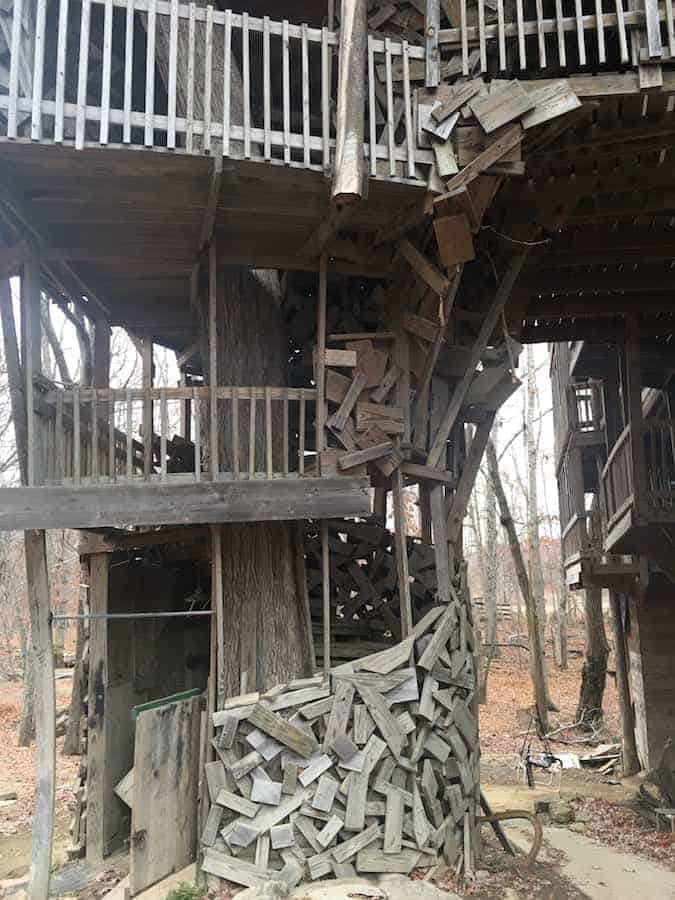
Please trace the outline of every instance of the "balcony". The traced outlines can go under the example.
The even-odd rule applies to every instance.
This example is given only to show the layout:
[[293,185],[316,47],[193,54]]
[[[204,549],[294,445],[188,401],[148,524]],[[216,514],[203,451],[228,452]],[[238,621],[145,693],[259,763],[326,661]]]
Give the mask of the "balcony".
[[[49,386],[38,393],[28,431],[29,487],[0,489],[0,528],[89,527],[298,519],[369,514],[371,505],[369,479],[349,476],[319,477],[314,440],[316,390],[281,387],[218,387],[130,389],[55,389]],[[176,429],[188,436],[171,436]]]
[[563,562],[567,584],[571,590],[591,588],[613,588],[618,590],[625,588],[627,581],[632,580],[641,575],[644,565],[638,558],[628,554],[607,553],[604,548],[605,532],[605,522],[600,509],[573,516],[561,534]]

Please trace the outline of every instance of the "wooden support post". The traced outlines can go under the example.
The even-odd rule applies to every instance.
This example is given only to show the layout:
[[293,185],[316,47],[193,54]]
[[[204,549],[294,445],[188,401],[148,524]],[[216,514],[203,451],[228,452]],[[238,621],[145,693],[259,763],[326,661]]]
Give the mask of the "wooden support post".
[[[89,653],[88,714],[87,825],[86,858],[88,862],[98,863],[103,857],[105,850],[105,718],[108,683],[108,624],[106,618],[91,618],[90,622]],[[109,553],[97,553],[89,556],[89,582],[90,612],[95,615],[108,613],[109,567]]]
[[640,325],[638,312],[626,315],[625,362],[625,399],[628,423],[631,427],[630,440],[631,463],[633,484],[634,504],[639,516],[641,512],[640,506],[646,496],[646,468],[642,427],[644,422],[642,404],[642,390],[640,348]]
[[209,374],[210,396],[210,451],[212,480],[217,482],[219,475],[218,407],[217,393],[218,379],[217,320],[217,266],[215,238],[212,239],[209,245],[209,270],[208,313],[209,335]]
[[27,425],[27,486],[34,486],[38,483],[39,475],[37,471],[37,452],[35,428],[34,399],[34,377],[40,373],[41,349],[40,288],[40,268],[37,262],[32,261],[25,264],[21,288],[22,359],[25,388],[26,421]]
[[212,611],[215,615],[211,620],[211,627],[216,630],[216,654],[217,668],[216,672],[211,672],[211,677],[216,681],[216,710],[222,709],[225,701],[224,617],[223,594],[222,534],[220,525],[212,525],[211,529],[212,543]]
[[443,484],[434,484],[429,493],[429,502],[431,515],[437,582],[437,591],[439,599],[445,603],[450,603],[452,599],[450,561],[443,489]]
[[447,440],[459,414],[474,376],[476,368],[501,315],[503,309],[519,276],[527,256],[527,250],[512,259],[499,285],[481,326],[479,334],[472,348],[471,355],[461,380],[455,388],[427,458],[427,465],[437,466],[442,458]]
[[54,820],[56,716],[53,648],[50,618],[50,607],[45,530],[24,532],[27,582],[27,593],[30,617],[34,673],[36,734],[34,811],[33,815],[29,896],[35,900],[48,900]]
[[413,627],[408,562],[404,505],[403,500],[403,475],[400,465],[392,475],[392,500],[394,516],[394,532],[401,627],[401,639],[406,638],[411,632]]
[[621,599],[618,592],[610,590],[609,597],[612,616],[617,695],[618,695],[622,726],[622,761],[624,777],[628,777],[637,773],[640,768],[635,739],[635,722],[630,692],[625,638],[621,612]]
[[93,352],[93,386],[96,388],[109,388],[110,359],[110,343],[111,331],[109,323],[103,317],[99,316],[95,320]]
[[367,48],[367,0],[342,0],[338,78],[335,174],[332,189],[332,200],[339,202],[353,202],[363,195],[365,174],[364,153],[364,116],[366,81],[365,77]]
[[325,521],[321,521],[322,572],[323,624],[323,664],[324,674],[327,680],[330,676],[331,654],[331,631],[330,578],[329,546],[328,539],[328,527]]
[[317,308],[317,331],[315,369],[316,397],[316,451],[317,455],[316,474],[320,474],[320,454],[324,447],[325,407],[325,363],[326,341],[327,278],[327,253],[322,253],[320,257],[319,276],[319,292]]
[[2,331],[8,384],[21,482],[23,486],[27,484],[27,433],[26,410],[23,385],[11,291],[9,279],[1,279],[0,284],[0,324]]
[[463,522],[471,495],[496,414],[495,412],[491,412],[485,421],[481,422],[476,428],[469,450],[465,458],[461,474],[454,495],[449,498],[447,513],[447,529],[448,539],[451,543],[455,543],[460,535]]
[[153,455],[152,447],[153,437],[153,405],[149,393],[153,386],[153,347],[152,338],[144,337],[141,343],[142,369],[142,388],[147,393],[143,398],[142,421],[144,456],[144,478],[148,479],[152,471]]
[[440,54],[438,40],[438,33],[440,29],[440,0],[426,0],[425,33],[426,57],[426,66],[425,81],[426,87],[437,87],[440,80]]

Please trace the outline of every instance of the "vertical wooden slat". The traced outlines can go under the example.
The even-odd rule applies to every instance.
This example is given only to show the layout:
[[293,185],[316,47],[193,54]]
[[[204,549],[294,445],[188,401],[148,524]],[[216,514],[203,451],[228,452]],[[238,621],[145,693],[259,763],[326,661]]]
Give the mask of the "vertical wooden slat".
[[323,664],[324,676],[327,681],[330,677],[331,659],[331,633],[330,582],[330,567],[328,533],[328,527],[326,522],[322,520],[321,525],[322,567],[322,604],[323,648]]
[[[675,24],[673,10],[673,0],[665,0],[668,44],[669,52],[671,58],[675,57]],[[597,2],[601,2],[601,0],[597,0]],[[604,49],[604,42],[603,44],[603,51]]]
[[62,483],[65,475],[65,438],[63,422],[63,410],[64,392],[58,389],[56,397],[55,418],[55,479],[56,483]]
[[78,76],[77,107],[76,121],[75,144],[76,149],[83,149],[85,137],[87,88],[89,53],[89,40],[91,5],[90,0],[82,0]]
[[527,69],[526,54],[526,49],[524,29],[523,0],[516,0],[516,12],[518,39],[519,67],[523,70]]
[[301,392],[299,404],[299,439],[298,462],[298,471],[301,476],[304,473],[305,438],[306,439],[305,431],[306,427],[306,400],[304,392]]
[[188,49],[186,99],[186,149],[188,153],[192,153],[193,149],[194,133],[194,96],[195,62],[196,24],[196,7],[194,2],[190,2],[188,10]]
[[209,375],[210,397],[210,447],[212,480],[217,482],[219,475],[219,453],[217,395],[218,368],[217,325],[217,265],[215,237],[212,237],[209,247],[209,333]]
[[303,23],[302,28],[301,50],[302,62],[302,114],[303,136],[303,160],[305,167],[309,167],[310,163],[310,87],[308,31],[307,25]]
[[426,87],[437,87],[440,80],[440,53],[438,43],[438,34],[440,27],[440,0],[426,0],[425,33],[425,83]]
[[284,390],[282,401],[283,407],[283,413],[282,452],[283,456],[282,463],[282,472],[286,477],[289,472],[289,402],[288,391]]
[[323,155],[322,164],[325,172],[330,171],[330,111],[331,77],[330,52],[328,41],[328,29],[323,26],[321,40],[321,101],[322,123],[322,137]]
[[133,481],[133,470],[133,408],[132,393],[131,389],[127,389],[126,394],[126,476],[128,481]]
[[248,470],[249,478],[253,478],[255,473],[256,455],[256,399],[254,393],[255,389],[251,388],[250,393],[249,418],[249,437],[248,460]]
[[81,477],[81,421],[80,398],[80,391],[79,387],[75,387],[72,394],[73,408],[73,478],[76,485],[80,483]]
[[151,338],[144,338],[142,342],[142,384],[144,392],[142,411],[143,467],[143,476],[145,480],[149,479],[152,469],[153,456],[152,449],[152,441],[154,429],[153,424],[153,404],[150,393],[153,386],[153,343]]
[[271,160],[271,81],[270,58],[270,21],[269,16],[265,16],[263,20],[263,106],[264,128],[264,156],[265,160]]
[[176,106],[177,84],[178,38],[178,0],[171,0],[169,42],[169,65],[167,95],[167,147],[174,150],[176,146]]
[[266,461],[266,472],[267,478],[272,478],[273,474],[273,441],[272,418],[272,409],[271,388],[267,385],[265,388],[265,439]]
[[544,29],[544,21],[543,0],[536,0],[537,31],[539,54],[539,64],[541,69],[546,68],[547,63],[546,58],[546,51]]
[[37,459],[38,439],[36,432],[36,416],[34,406],[34,378],[40,371],[41,332],[40,315],[40,265],[33,261],[24,266],[23,276],[21,280],[21,304],[22,362],[24,383],[27,432],[27,486],[34,486],[38,481],[38,463]]
[[211,148],[212,91],[213,57],[213,6],[209,4],[206,8],[204,63],[204,95],[203,118],[203,149],[208,152]]
[[156,26],[156,0],[148,0],[147,28],[146,63],[145,115],[144,144],[149,147],[154,146],[154,136],[155,62]]
[[113,390],[108,390],[108,474],[111,482],[115,480],[116,469],[115,424],[115,404]]
[[231,10],[225,10],[224,57],[224,75],[223,98],[223,156],[229,156],[230,152],[231,105],[231,84],[232,54],[231,50],[232,36],[232,15]]
[[480,66],[482,72],[487,72],[487,50],[485,28],[485,0],[478,0],[478,16],[479,38]]
[[461,48],[462,60],[462,74],[466,76],[469,74],[469,64],[468,59],[469,53],[468,49],[467,10],[467,0],[461,0],[460,7]]
[[59,5],[58,34],[56,68],[55,101],[54,140],[57,144],[63,141],[66,58],[68,27],[68,20],[69,0],[60,0]]
[[166,388],[162,387],[160,390],[160,474],[161,480],[166,480],[167,476],[167,437],[168,421],[167,398]]
[[195,482],[201,481],[201,401],[198,388],[193,388],[193,409],[195,458],[194,467]]
[[284,162],[288,164],[291,160],[290,135],[290,68],[289,35],[288,20],[284,19],[282,23],[282,76],[283,98],[283,140]]
[[112,43],[113,9],[112,0],[105,0],[104,13],[103,58],[101,100],[101,116],[99,134],[99,141],[102,145],[108,143],[109,130],[111,79]]
[[223,569],[222,554],[222,543],[221,526],[211,526],[212,540],[213,582],[213,594],[212,603],[216,613],[215,622],[211,626],[216,628],[216,709],[221,709],[225,701],[225,682],[224,627]]
[[404,115],[406,136],[407,152],[408,175],[411,179],[415,177],[415,137],[413,128],[412,111],[412,98],[410,78],[409,53],[409,45],[408,41],[403,41],[402,46],[403,68]]
[[21,53],[22,35],[23,0],[14,0],[12,20],[10,64],[9,83],[9,97],[7,133],[9,138],[15,138],[17,134],[17,106],[19,87],[19,71]]
[[[606,53],[604,29],[604,24],[602,4],[602,0],[595,0],[596,24],[596,28],[598,47],[598,58],[600,63],[606,63]],[[666,0],[666,10],[670,9],[670,0]]]
[[507,63],[506,58],[506,45],[504,25],[504,0],[497,0],[498,34],[499,60],[499,70],[505,71]]
[[385,64],[386,86],[386,115],[388,142],[389,171],[391,176],[396,176],[395,143],[395,132],[393,102],[392,56],[390,39],[386,36],[385,41]]
[[251,105],[250,52],[249,25],[249,17],[247,12],[242,12],[242,68],[243,90],[244,144],[244,158],[248,159],[251,155]]
[[92,397],[90,410],[91,432],[91,451],[90,466],[91,478],[94,483],[98,482],[99,474],[99,423],[98,400],[98,393],[97,389],[92,389]]
[[132,100],[133,66],[134,22],[134,0],[127,0],[125,27],[124,85],[123,92],[123,143],[131,143],[131,120]]
[[34,56],[32,106],[31,125],[31,139],[40,140],[42,136],[42,114],[41,109],[42,101],[44,66],[46,11],[46,0],[37,0],[33,52]]
[[316,394],[316,411],[315,415],[316,429],[316,474],[320,474],[320,454],[324,447],[325,393],[325,365],[326,343],[327,280],[327,253],[322,253],[320,257],[319,276],[319,293],[317,309],[316,370],[315,374]]
[[629,55],[623,6],[623,0],[616,0],[615,4],[617,17],[617,27],[619,42],[621,61],[626,64],[629,60]]
[[375,89],[375,75],[374,52],[373,38],[369,35],[367,40],[368,54],[368,82],[369,130],[370,152],[370,171],[372,176],[377,175],[377,154],[376,150],[377,140],[376,128]]
[[399,612],[401,624],[401,637],[406,638],[412,630],[412,612],[410,590],[405,518],[403,498],[403,477],[400,467],[392,474],[392,503],[394,515],[394,527],[398,590],[399,598]]
[[[566,67],[566,58],[565,35],[563,25],[563,15],[562,0],[555,0],[556,22],[556,28],[559,63],[561,67]],[[616,0],[619,4],[621,0]]]
[[579,64],[582,66],[586,65],[586,54],[585,39],[583,23],[583,15],[582,0],[575,0],[575,12],[577,39],[579,59]]
[[232,389],[232,414],[231,418],[232,428],[232,457],[233,475],[236,480],[240,477],[240,462],[239,455],[240,451],[239,440],[239,390],[235,385]]

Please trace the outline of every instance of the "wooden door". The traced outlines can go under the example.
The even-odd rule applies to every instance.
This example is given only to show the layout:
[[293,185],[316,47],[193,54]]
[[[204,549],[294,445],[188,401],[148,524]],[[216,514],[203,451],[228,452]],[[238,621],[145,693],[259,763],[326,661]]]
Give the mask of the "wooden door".
[[140,712],[136,724],[130,866],[130,883],[132,896],[171,873],[179,870],[195,860],[196,848],[198,768],[199,764],[200,697]]

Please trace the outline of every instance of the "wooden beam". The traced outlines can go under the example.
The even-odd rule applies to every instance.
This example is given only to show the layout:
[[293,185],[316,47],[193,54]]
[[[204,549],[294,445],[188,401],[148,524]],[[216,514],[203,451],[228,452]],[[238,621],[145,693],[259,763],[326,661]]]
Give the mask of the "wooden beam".
[[310,236],[300,252],[301,256],[309,258],[316,257],[320,255],[353,214],[355,207],[351,204],[340,206],[331,206],[328,215],[317,228],[313,228]]
[[477,425],[471,444],[465,459],[461,475],[454,495],[450,495],[446,503],[447,523],[447,537],[450,544],[455,543],[459,536],[470,498],[489,438],[497,411],[491,411],[485,420]]
[[93,386],[97,388],[105,388],[109,387],[110,363],[110,345],[111,331],[110,326],[107,320],[101,317],[96,317],[94,325],[93,360]]
[[323,662],[324,676],[328,682],[330,675],[331,641],[331,615],[330,592],[330,564],[329,551],[328,528],[326,521],[321,521],[322,575],[322,620],[323,642]]
[[403,499],[403,476],[400,466],[392,473],[392,501],[394,516],[394,531],[398,589],[400,609],[399,611],[401,623],[401,638],[405,639],[412,631],[413,626],[408,564],[405,515]]
[[34,405],[34,385],[35,377],[40,374],[41,366],[40,268],[38,263],[31,261],[24,266],[24,272],[21,281],[21,311],[22,355],[27,432],[27,486],[35,486],[39,477],[37,466],[38,457],[36,443]]
[[26,407],[24,401],[24,389],[17,341],[16,330],[11,291],[9,278],[0,280],[0,323],[2,330],[4,350],[8,384],[21,482],[23,486],[27,484],[27,434]]
[[34,692],[36,735],[35,744],[35,786],[29,882],[29,896],[35,900],[48,900],[54,821],[56,757],[56,718],[54,662],[50,616],[50,604],[45,530],[29,530],[24,535],[28,602],[31,626],[32,658],[34,669]]
[[456,421],[469,389],[478,363],[485,350],[505,305],[519,276],[527,256],[527,250],[512,259],[501,281],[486,315],[477,338],[473,346],[470,359],[461,380],[456,386],[440,425],[427,459],[427,465],[437,466],[441,460],[447,440]]
[[218,345],[217,322],[217,263],[215,238],[209,244],[208,295],[208,333],[209,355],[209,369],[208,373],[210,390],[209,421],[211,474],[214,481],[218,480],[220,463],[219,455],[218,402],[217,394],[218,380]]
[[198,251],[201,253],[208,245],[213,235],[217,206],[221,188],[223,164],[223,155],[219,152],[215,152],[207,202],[204,213],[198,246]]
[[442,298],[449,292],[452,282],[416,247],[406,238],[401,238],[397,244],[397,249],[409,264],[417,276]]
[[223,577],[222,544],[222,534],[220,525],[211,525],[211,540],[212,548],[211,553],[212,575],[212,608],[216,611],[215,624],[212,619],[212,627],[216,627],[216,650],[217,668],[215,673],[211,672],[211,677],[216,677],[216,710],[222,709],[225,701],[225,687],[224,624]]
[[367,515],[371,514],[370,479],[340,476],[320,478],[296,478],[253,481],[172,483],[147,482],[132,485],[64,487],[16,488],[0,488],[0,530],[17,530],[42,526],[49,528],[76,528],[127,527],[131,520],[136,526],[204,524],[233,521],[270,521]]
[[[152,449],[153,433],[153,404],[149,396],[143,401],[142,418],[144,457],[144,477],[147,481],[150,476],[152,469],[153,453]],[[153,346],[152,337],[142,338],[141,345],[142,373],[142,385],[144,390],[149,391],[153,385]]]
[[[106,720],[108,680],[108,623],[103,617],[90,620],[89,652],[88,713],[87,821],[86,846],[87,862],[98,863],[103,859],[105,851],[105,818]],[[109,554],[93,554],[89,559],[89,585],[90,613],[100,615],[109,613]]]
[[331,192],[332,200],[337,203],[352,202],[362,196],[365,184],[364,133],[365,78],[367,51],[367,0],[343,0],[342,5],[338,76],[337,109],[337,124],[334,178]]
[[444,503],[443,484],[436,484],[429,490],[429,501],[432,527],[433,531],[434,552],[437,581],[437,590],[439,599],[443,602],[448,604],[454,599],[451,584],[452,574],[450,570],[449,537],[447,530]]
[[319,281],[319,292],[317,308],[317,334],[315,356],[315,380],[317,392],[316,399],[316,410],[315,414],[316,426],[315,439],[318,465],[320,465],[320,452],[324,449],[325,443],[324,433],[325,427],[325,372],[326,338],[327,284],[327,255],[324,251],[320,258]]
[[11,246],[0,248],[0,277],[8,276],[16,274],[25,263],[30,261],[35,256],[35,250],[27,240],[20,240]]

